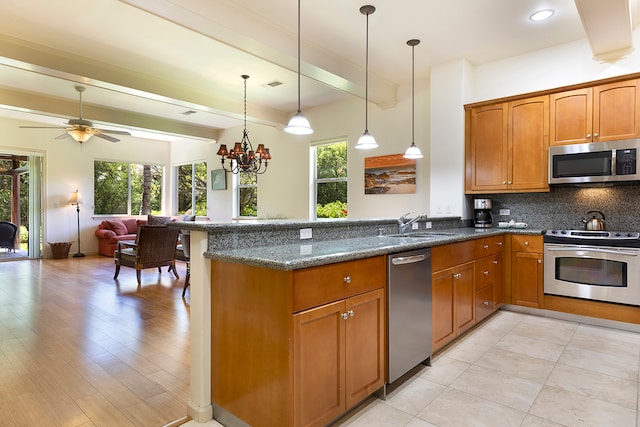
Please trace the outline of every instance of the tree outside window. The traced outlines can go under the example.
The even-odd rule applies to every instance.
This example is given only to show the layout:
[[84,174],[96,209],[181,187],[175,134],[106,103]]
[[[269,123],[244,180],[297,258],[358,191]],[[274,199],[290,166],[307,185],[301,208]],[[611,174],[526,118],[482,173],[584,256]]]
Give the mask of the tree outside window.
[[238,194],[238,216],[245,217],[257,217],[258,213],[257,194],[258,189],[257,186],[257,174],[249,172],[240,172],[238,175],[238,184],[237,188]]
[[94,214],[99,215],[108,215],[117,214],[136,215],[157,214],[161,213],[162,203],[162,185],[163,167],[158,165],[146,165],[121,162],[96,161],[94,163]]
[[190,213],[194,215],[203,216],[207,216],[207,166],[205,161],[200,163],[181,165],[176,168],[178,196],[178,214],[185,214]]
[[348,149],[346,141],[337,142],[319,145],[312,147],[315,151],[315,181],[316,203],[316,218],[347,218],[347,155]]

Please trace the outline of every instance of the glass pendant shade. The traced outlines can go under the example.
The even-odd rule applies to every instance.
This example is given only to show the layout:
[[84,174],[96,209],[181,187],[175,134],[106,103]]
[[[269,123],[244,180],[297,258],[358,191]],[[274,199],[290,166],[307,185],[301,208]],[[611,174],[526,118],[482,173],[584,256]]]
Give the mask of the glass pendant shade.
[[355,146],[356,149],[371,149],[379,147],[374,137],[366,130],[362,136],[359,139],[356,145]]
[[68,131],[68,133],[72,138],[78,142],[82,143],[87,141],[88,140],[92,137],[92,133],[81,130],[75,129],[77,130],[72,130]]
[[288,124],[285,128],[285,132],[292,134],[301,135],[306,135],[314,133],[310,123],[306,117],[302,115],[301,111],[298,111],[296,115],[291,118]]
[[403,156],[404,158],[411,159],[418,159],[423,158],[423,156],[419,148],[412,142],[410,146],[408,147]]

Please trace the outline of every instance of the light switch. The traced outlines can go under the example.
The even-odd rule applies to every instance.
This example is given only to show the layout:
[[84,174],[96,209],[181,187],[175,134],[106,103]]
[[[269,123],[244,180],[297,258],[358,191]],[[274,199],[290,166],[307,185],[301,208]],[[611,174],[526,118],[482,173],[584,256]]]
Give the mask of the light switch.
[[509,216],[510,214],[510,209],[500,209],[499,211],[499,215],[504,216]]

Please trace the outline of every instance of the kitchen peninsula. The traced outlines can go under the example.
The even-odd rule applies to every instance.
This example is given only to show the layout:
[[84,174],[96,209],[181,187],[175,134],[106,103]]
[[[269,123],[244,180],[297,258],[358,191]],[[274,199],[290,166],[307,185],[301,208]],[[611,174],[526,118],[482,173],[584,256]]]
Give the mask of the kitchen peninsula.
[[[175,223],[171,225],[191,230],[191,362],[189,414],[194,420],[203,422],[214,417],[225,425],[246,425],[240,420],[253,425],[291,425],[306,424],[311,420],[298,418],[309,408],[295,411],[294,389],[305,386],[294,382],[299,376],[300,363],[295,363],[300,352],[294,333],[296,315],[322,309],[334,303],[361,307],[367,315],[357,317],[375,325],[376,336],[365,343],[375,349],[376,357],[365,373],[346,374],[346,381],[366,379],[360,386],[346,387],[348,396],[338,398],[338,409],[316,423],[325,424],[384,385],[385,296],[386,278],[385,254],[405,250],[474,240],[505,234],[501,229],[479,230],[461,227],[460,218],[428,218],[433,228],[426,230],[423,222],[419,231],[433,233],[428,238],[392,237],[398,230],[397,220],[281,221],[219,223]],[[347,276],[352,284],[349,291],[337,290],[332,280],[346,281]],[[312,239],[300,239],[302,229],[305,235],[311,229]],[[540,234],[539,230],[518,230],[531,235]]]
[[[384,385],[386,254],[432,246],[434,270],[434,349],[444,346],[505,303],[523,310],[548,309],[606,318],[608,312],[625,317],[615,319],[640,324],[640,313],[636,307],[548,296],[542,294],[542,235],[538,229],[478,229],[460,226],[459,218],[428,218],[434,228],[425,230],[425,222],[420,222],[420,232],[429,234],[423,238],[395,236],[399,226],[396,220],[274,221],[247,223],[177,223],[170,225],[191,230],[191,362],[189,415],[201,423],[213,417],[226,426],[247,425],[325,425]],[[449,290],[455,290],[452,277],[472,273],[466,292],[457,299]],[[326,324],[317,326],[308,333],[304,328],[318,319],[334,320],[332,334],[326,334]],[[339,373],[328,378],[321,374],[320,363],[341,365]],[[456,318],[449,308],[452,304],[469,306],[466,318]],[[334,387],[342,392],[320,393],[321,387]],[[436,294],[436,281],[445,291],[445,299]],[[308,235],[311,228],[312,239],[300,239],[301,234]],[[351,310],[357,313],[353,318],[343,316]],[[358,364],[348,365],[349,357],[354,357]]]

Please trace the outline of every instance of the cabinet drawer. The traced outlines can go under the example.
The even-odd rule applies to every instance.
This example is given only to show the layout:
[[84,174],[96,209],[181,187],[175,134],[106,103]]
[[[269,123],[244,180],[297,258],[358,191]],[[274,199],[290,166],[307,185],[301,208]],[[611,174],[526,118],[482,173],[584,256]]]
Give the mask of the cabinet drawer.
[[494,310],[494,289],[493,284],[487,287],[477,292],[476,291],[475,304],[475,310],[476,322],[479,322],[491,314]]
[[484,288],[491,284],[495,283],[496,275],[496,266],[497,262],[494,257],[486,257],[475,262],[475,287],[477,291]]
[[543,240],[542,236],[528,235],[512,235],[512,252],[519,252],[542,253],[543,251]]
[[386,263],[384,255],[369,258],[326,265],[293,271],[293,312],[296,312],[346,298],[372,290],[386,287]]
[[435,272],[474,260],[474,241],[465,241],[456,243],[432,247],[432,271]]
[[477,259],[481,258],[498,253],[503,252],[504,248],[504,243],[505,235],[501,235],[474,240],[475,247],[474,251],[476,260]]

